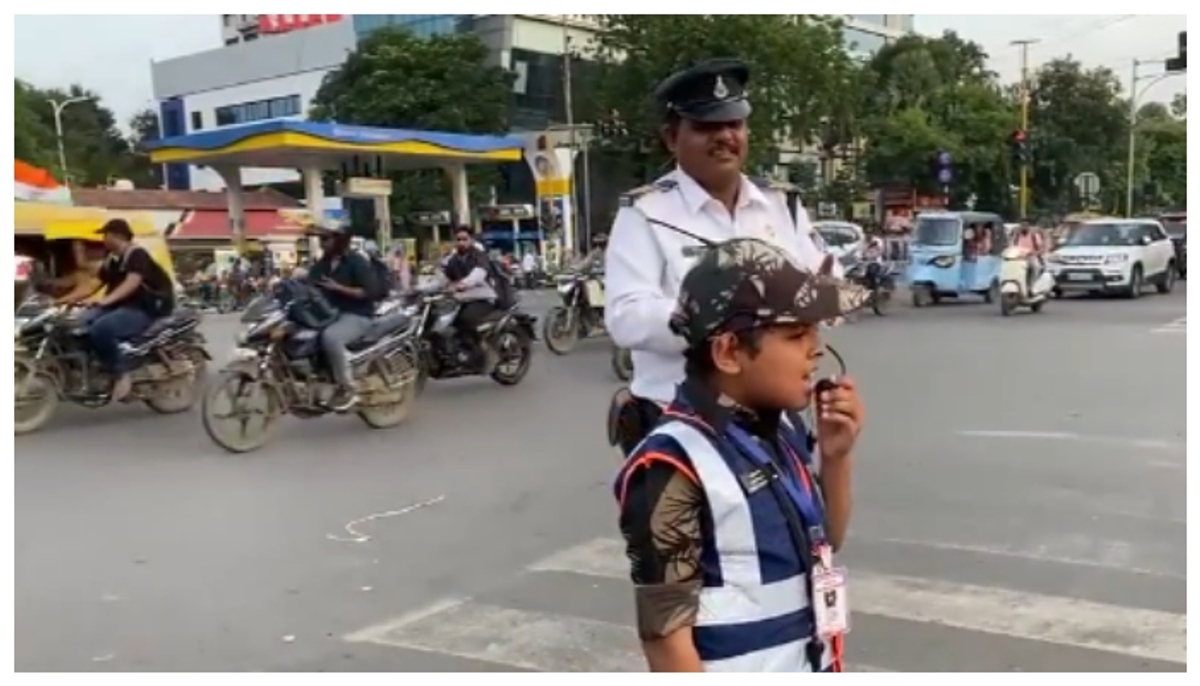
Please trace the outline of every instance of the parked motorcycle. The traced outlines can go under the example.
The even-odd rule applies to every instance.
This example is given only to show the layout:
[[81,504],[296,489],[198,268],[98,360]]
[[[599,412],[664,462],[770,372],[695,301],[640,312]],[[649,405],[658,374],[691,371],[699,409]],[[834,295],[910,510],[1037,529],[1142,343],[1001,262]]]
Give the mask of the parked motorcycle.
[[[90,344],[88,321],[82,316],[87,308],[56,306],[43,296],[34,296],[17,309],[15,365],[15,435],[38,431],[49,422],[63,400],[90,408],[97,408],[110,404],[114,377],[101,367]],[[202,332],[198,331],[200,316],[194,311],[181,309],[169,316],[155,320],[147,330],[134,339],[120,343],[123,353],[132,364],[132,391],[125,401],[141,400],[153,411],[163,414],[181,413],[190,409],[201,394],[210,358]]]
[[439,380],[469,376],[489,376],[499,384],[509,386],[519,384],[530,368],[533,342],[536,338],[536,318],[515,306],[507,310],[497,310],[479,325],[477,335],[485,349],[481,350],[454,326],[462,305],[451,293],[438,290],[417,292],[413,303],[406,310],[416,323],[415,336],[419,343],[421,364],[418,387],[423,389],[425,382],[430,378]]
[[604,294],[603,281],[594,275],[572,273],[560,276],[557,289],[563,303],[553,308],[547,313],[543,333],[548,350],[559,355],[565,355],[571,352],[580,340],[602,332],[604,328]]
[[[303,306],[290,288],[278,288],[271,300],[259,299],[248,308],[242,318],[245,328],[238,334],[236,358],[224,368],[203,399],[203,428],[212,441],[231,453],[244,453],[260,448],[270,441],[284,413],[306,420],[333,412],[329,404],[336,385],[319,343],[321,327],[303,325],[294,308]],[[370,428],[389,428],[399,425],[408,417],[416,401],[420,351],[414,318],[403,310],[376,317],[363,336],[349,345],[351,369],[360,399],[353,410]],[[228,411],[217,407],[221,398],[228,398]],[[259,419],[262,426],[250,427],[253,419]]]
[[877,316],[885,316],[890,305],[895,290],[896,272],[889,263],[877,261],[856,261],[846,267],[844,276],[847,280],[858,284],[869,291],[870,295],[869,303],[872,310]]

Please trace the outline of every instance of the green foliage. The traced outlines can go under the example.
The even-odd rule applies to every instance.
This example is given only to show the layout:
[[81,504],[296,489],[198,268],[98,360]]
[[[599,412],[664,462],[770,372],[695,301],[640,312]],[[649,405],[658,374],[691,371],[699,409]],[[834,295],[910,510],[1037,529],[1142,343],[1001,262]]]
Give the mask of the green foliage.
[[812,15],[601,15],[602,27],[593,46],[600,66],[584,120],[595,120],[617,112],[629,131],[629,138],[611,143],[646,156],[639,163],[651,177],[667,158],[654,144],[664,115],[650,96],[656,84],[675,71],[712,57],[737,57],[746,61],[752,72],[748,91],[754,110],[750,121],[751,169],[764,166],[777,146],[775,132],[791,132],[796,137],[811,141],[820,121],[834,110],[853,68],[843,48],[838,21]]
[[[327,75],[314,99],[310,119],[379,127],[485,134],[507,133],[514,75],[502,67],[487,65],[488,48],[476,37],[467,33],[420,38],[400,26],[381,29],[368,36],[338,69]],[[393,212],[398,216],[417,210],[443,209],[449,204],[450,188],[441,170],[419,170],[394,173]],[[475,193],[485,193],[493,170],[472,171],[471,188]]]
[[[126,178],[143,187],[156,185],[148,159],[137,153],[136,146],[141,139],[136,131],[137,121],[131,124],[136,134],[128,138],[117,126],[112,112],[102,105],[98,95],[75,85],[66,90],[55,89],[43,90],[15,78],[14,119],[15,157],[51,171],[59,179],[65,178],[58,157],[53,101],[63,102],[71,98],[85,97],[90,99],[66,106],[61,112],[64,149],[72,182],[78,185],[95,186],[105,185],[117,178]],[[149,129],[143,113],[142,128]],[[157,133],[157,117],[152,127]]]

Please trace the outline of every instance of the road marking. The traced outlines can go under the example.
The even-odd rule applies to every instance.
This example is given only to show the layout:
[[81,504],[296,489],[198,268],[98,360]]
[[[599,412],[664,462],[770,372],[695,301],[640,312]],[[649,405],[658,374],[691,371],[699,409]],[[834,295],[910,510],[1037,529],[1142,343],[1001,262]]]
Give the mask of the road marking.
[[[393,621],[346,636],[344,641],[363,642],[492,663],[508,667],[543,672],[597,672],[626,673],[647,671],[639,639],[632,627],[599,620],[509,608],[460,599],[434,604]],[[890,670],[864,665],[848,665],[847,672],[884,672]]]
[[1004,430],[961,430],[954,433],[958,436],[976,438],[1016,439],[1054,441],[1074,441],[1120,445],[1138,449],[1178,452],[1186,451],[1186,444],[1166,440],[1149,438],[1135,438],[1089,435],[1067,432]]
[[1175,319],[1169,323],[1151,330],[1152,334],[1186,334],[1186,316]]
[[345,535],[327,534],[329,540],[344,542],[362,543],[371,540],[370,536],[360,532],[357,527],[373,521],[405,515],[417,510],[437,504],[444,500],[446,496],[442,495],[426,501],[413,504],[397,510],[375,513],[352,521],[344,526]]
[[[938,624],[973,631],[1186,664],[1186,615],[1116,606],[1096,602],[942,581],[876,574],[851,570],[850,592],[851,611],[922,623]],[[629,578],[623,543],[618,539],[597,539],[552,555],[529,567],[535,571],[555,571],[622,579]]]

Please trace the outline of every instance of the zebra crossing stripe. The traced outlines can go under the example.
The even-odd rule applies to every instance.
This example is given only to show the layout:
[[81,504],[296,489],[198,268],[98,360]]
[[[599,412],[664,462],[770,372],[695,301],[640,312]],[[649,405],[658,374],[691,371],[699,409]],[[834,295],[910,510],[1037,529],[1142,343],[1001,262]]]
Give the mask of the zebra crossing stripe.
[[[850,569],[849,595],[851,611],[902,620],[943,625],[974,631],[1178,663],[1186,663],[1186,615],[1111,605],[1090,601],[928,579],[881,575]],[[552,555],[529,568],[534,571],[555,571],[618,579],[627,578],[628,570],[623,543],[618,539],[597,539]]]

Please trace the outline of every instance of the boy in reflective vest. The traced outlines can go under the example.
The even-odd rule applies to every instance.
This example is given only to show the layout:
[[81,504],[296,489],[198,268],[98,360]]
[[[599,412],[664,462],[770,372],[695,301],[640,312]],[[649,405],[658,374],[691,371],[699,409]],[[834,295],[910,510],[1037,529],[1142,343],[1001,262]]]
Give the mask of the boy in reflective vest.
[[[614,483],[635,590],[639,634],[651,671],[840,671],[841,636],[848,630],[845,573],[831,559],[845,538],[850,512],[851,454],[864,417],[854,383],[846,377],[815,391],[821,323],[846,315],[866,303],[866,291],[828,276],[828,262],[820,275],[804,270],[778,248],[757,239],[736,239],[708,249],[684,278],[670,328],[688,342],[686,377],[657,427],[630,455]],[[797,412],[816,401],[816,435],[807,431]],[[813,453],[819,454],[820,470],[813,469]]]

